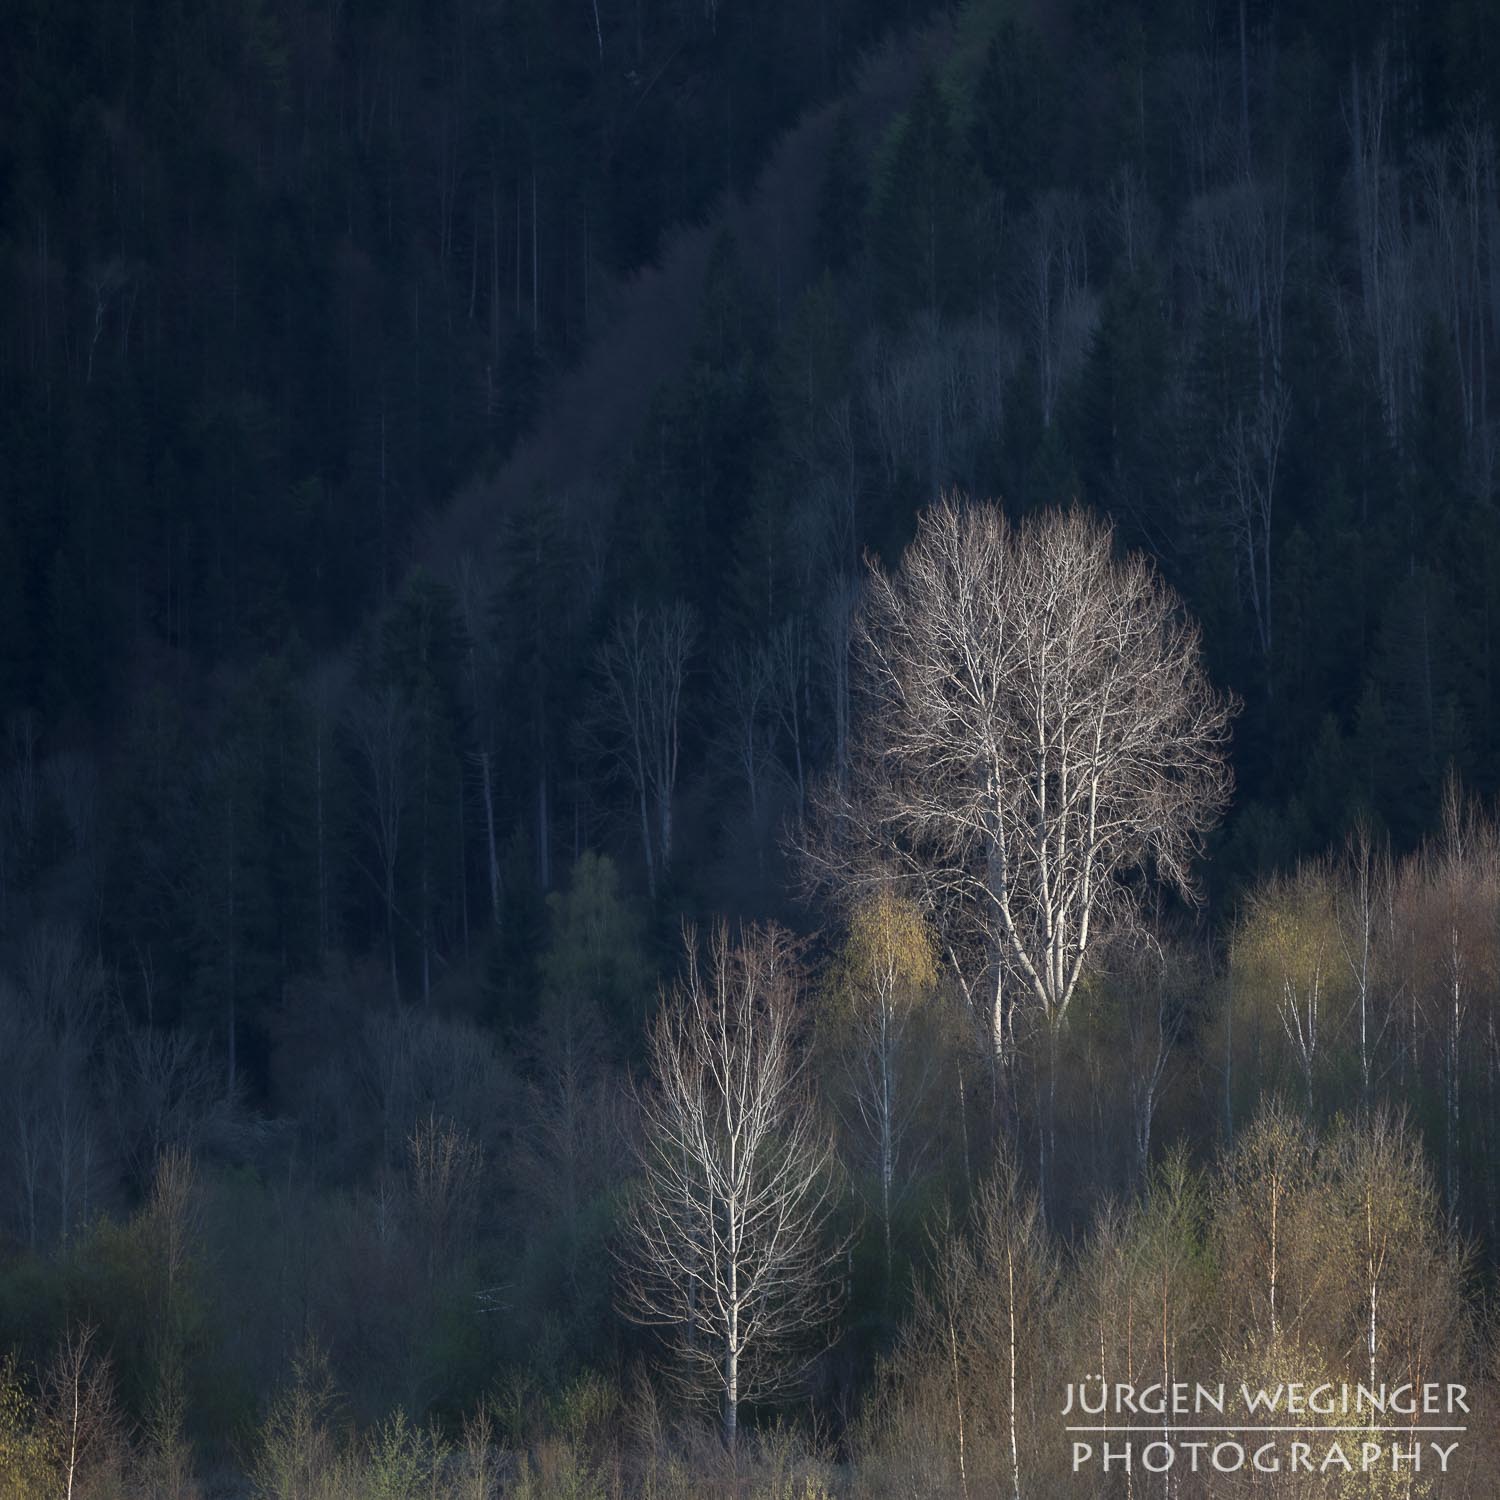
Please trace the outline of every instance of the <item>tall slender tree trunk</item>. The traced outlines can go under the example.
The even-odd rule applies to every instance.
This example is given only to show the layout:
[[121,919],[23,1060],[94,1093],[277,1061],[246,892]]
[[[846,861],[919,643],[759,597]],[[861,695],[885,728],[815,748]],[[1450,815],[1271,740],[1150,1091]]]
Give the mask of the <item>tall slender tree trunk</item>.
[[237,1078],[237,902],[236,875],[236,827],[233,794],[227,799],[228,835],[227,880],[227,977],[228,984],[227,1065],[227,1096],[233,1097]]
[[1247,181],[1251,173],[1248,66],[1248,52],[1246,0],[1239,0],[1238,14],[1241,123],[1240,121],[1242,169]]
[[318,953],[320,962],[326,957],[329,938],[329,913],[322,722],[319,718],[315,730],[315,826],[317,877]]
[[540,885],[544,892],[550,890],[552,885],[549,789],[548,777],[545,764],[539,774],[537,797],[537,835]]
[[1009,1402],[1008,1415],[1009,1441],[1013,1486],[1013,1500],[1021,1500],[1021,1492],[1017,1429],[1017,1321],[1015,1300],[1014,1245],[1008,1240],[1006,1249],[1008,1292],[1009,1378]]
[[643,788],[639,796],[639,801],[643,846],[648,885],[648,893],[653,901],[656,893],[656,872],[650,819],[646,792]]
[[388,859],[386,865],[385,892],[387,945],[389,969],[391,978],[393,1002],[399,1006],[400,1000],[400,992],[395,937],[395,873],[394,864]]
[[891,1209],[894,1145],[892,1119],[892,1101],[889,1024],[889,996],[885,996],[882,1003],[880,1049],[881,1090],[880,1161],[882,1205],[882,1223],[885,1265],[885,1293],[888,1305],[892,1294],[893,1266]]
[[965,1427],[955,1325],[950,1292],[948,1296],[948,1326],[953,1389],[957,1434],[957,1454],[962,1500],[968,1500],[968,1494]]
[[501,918],[501,892],[493,791],[491,755],[487,749],[480,753],[480,759],[485,820],[486,849],[492,920],[494,928],[498,930]]
[[461,901],[461,927],[465,955],[469,952],[470,942],[469,885],[468,873],[465,792],[463,779],[460,775],[458,782],[456,818],[458,837],[458,878]]
[[737,1278],[737,1269],[732,1261],[729,1270],[729,1314],[725,1353],[725,1403],[723,1417],[724,1444],[730,1454],[735,1455],[737,1442],[739,1386],[739,1318]]

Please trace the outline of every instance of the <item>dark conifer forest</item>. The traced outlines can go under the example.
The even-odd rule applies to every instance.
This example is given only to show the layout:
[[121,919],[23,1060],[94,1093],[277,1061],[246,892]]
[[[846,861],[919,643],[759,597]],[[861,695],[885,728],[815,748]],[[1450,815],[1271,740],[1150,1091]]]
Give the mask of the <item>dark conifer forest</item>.
[[[0,1500],[771,1500],[1493,1496],[1500,1459],[1500,22],[1493,0],[211,0],[0,0]],[[1350,1393],[1348,1405],[1172,1409],[1174,1390]],[[1246,1432],[1297,1424],[1261,1451]]]

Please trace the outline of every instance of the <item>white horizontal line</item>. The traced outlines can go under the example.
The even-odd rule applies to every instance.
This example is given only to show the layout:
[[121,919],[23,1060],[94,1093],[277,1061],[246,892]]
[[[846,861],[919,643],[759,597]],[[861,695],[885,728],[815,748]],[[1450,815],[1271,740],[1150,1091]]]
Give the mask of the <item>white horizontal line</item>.
[[1126,1432],[1176,1433],[1181,1432],[1258,1432],[1281,1433],[1304,1432],[1316,1433],[1347,1432],[1444,1433],[1468,1431],[1467,1426],[1407,1426],[1388,1422],[1381,1424],[1363,1424],[1347,1426],[1262,1426],[1253,1424],[1233,1426],[1165,1426],[1159,1424],[1134,1426],[1067,1426],[1064,1431],[1097,1433]]

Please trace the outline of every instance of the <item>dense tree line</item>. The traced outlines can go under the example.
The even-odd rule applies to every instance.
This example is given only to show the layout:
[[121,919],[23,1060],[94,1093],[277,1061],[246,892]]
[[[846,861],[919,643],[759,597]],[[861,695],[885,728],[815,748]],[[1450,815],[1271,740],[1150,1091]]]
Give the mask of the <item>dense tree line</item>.
[[921,6],[724,7],[604,0],[571,8],[461,0],[436,6],[258,1],[111,7],[7,3],[0,201],[5,319],[0,368],[6,411],[0,529],[6,555],[6,699],[64,723],[98,724],[130,696],[121,683],[145,646],[204,667],[304,643],[340,642],[362,611],[385,600],[405,570],[412,527],[474,470],[505,454],[535,409],[547,370],[567,361],[606,314],[619,281],[657,255],[664,233],[753,181],[770,140],[806,104],[843,84],[861,47]]
[[[747,1401],[737,1461],[764,1493],[1048,1493],[1059,1461],[1049,1379],[1062,1362],[1359,1374],[1368,1324],[1384,1367],[1494,1384],[1485,1310],[1496,1267],[1500,725],[1495,349],[1500,337],[1497,44],[1484,4],[1271,6],[1252,0],[925,5],[290,5],[8,6],[0,111],[0,1118],[0,1484],[27,1495],[70,1465],[95,1492],[183,1496],[231,1466],[267,1495],[700,1493],[726,1461],[703,1422],[702,1383],[663,1384],[673,1340],[620,1318],[628,1226],[641,1227],[664,1077],[694,1098],[679,1003],[724,1022],[734,976],[777,954],[775,1140],[794,1121],[810,1223],[844,1261],[836,1293],[804,1257],[808,1342],[790,1383],[747,1364],[747,1388],[806,1396],[815,1421],[795,1432]],[[1138,799],[1102,865],[1117,901],[1093,939],[1052,920],[1053,884],[1014,883],[1016,910],[977,916],[1003,862],[978,841],[934,876],[979,810],[936,802],[963,717],[940,703],[919,746],[898,672],[872,718],[871,646],[914,640],[897,562],[958,494],[1002,497],[993,543],[1073,525],[1135,580],[1131,639],[1162,627],[1151,681],[1192,676],[1196,718],[1140,701],[1181,752],[1162,776],[1197,782],[1198,813],[1170,828],[1146,760],[1122,782]],[[657,260],[688,335],[614,462],[552,486],[505,461],[538,422],[564,450],[602,414],[558,408],[569,368],[620,338],[635,277]],[[995,639],[1062,628],[1021,578]],[[802,111],[776,162],[804,209],[771,212],[756,175]],[[712,1214],[668,1214],[662,1158],[655,1230],[701,1246]],[[426,524],[457,491],[482,521],[461,544]],[[1217,764],[1232,694],[1234,795],[1221,828]],[[1013,814],[1043,854],[1073,837],[1030,806]],[[934,800],[902,808],[871,789],[894,766]],[[696,969],[682,924],[734,919]],[[1377,1253],[1356,1209],[1376,1193],[1393,1206]],[[1266,1284],[1266,1203],[1288,1237]],[[936,599],[968,597],[935,563]],[[617,368],[663,368],[621,344]]]

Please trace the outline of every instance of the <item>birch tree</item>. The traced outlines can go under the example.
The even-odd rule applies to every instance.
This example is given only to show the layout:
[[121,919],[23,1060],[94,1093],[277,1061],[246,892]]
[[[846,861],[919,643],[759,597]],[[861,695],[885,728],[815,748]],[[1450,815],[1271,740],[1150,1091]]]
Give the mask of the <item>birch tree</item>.
[[1421,944],[1434,972],[1432,1015],[1440,1020],[1441,1073],[1444,1116],[1443,1165],[1446,1208],[1456,1214],[1460,1192],[1460,1163],[1466,1127],[1465,1077],[1472,1059],[1471,1016],[1481,995],[1492,990],[1498,962],[1494,913],[1500,906],[1500,844],[1493,827],[1464,796],[1456,778],[1450,777],[1444,792],[1441,835],[1425,853],[1426,881],[1430,891],[1426,941]]
[[1404,1118],[1380,1110],[1359,1127],[1344,1126],[1332,1143],[1329,1199],[1340,1211],[1332,1215],[1343,1239],[1337,1259],[1343,1295],[1335,1300],[1349,1304],[1344,1321],[1360,1329],[1360,1377],[1375,1387],[1383,1365],[1389,1375],[1395,1365],[1392,1346],[1399,1346],[1398,1327],[1421,1304],[1421,1286],[1447,1283],[1442,1234],[1433,1232],[1442,1221],[1441,1205],[1420,1142],[1410,1135]]
[[1308,1198],[1314,1163],[1314,1142],[1307,1125],[1278,1101],[1266,1103],[1222,1166],[1215,1188],[1215,1227],[1228,1285],[1235,1289],[1240,1306],[1235,1309],[1235,1322],[1244,1327],[1266,1330],[1273,1345],[1288,1325],[1294,1326],[1310,1302],[1305,1247],[1295,1230]]
[[837,1203],[832,1144],[816,1113],[796,1034],[801,978],[793,943],[781,930],[747,929],[735,943],[722,925],[713,933],[705,963],[690,932],[686,978],[665,999],[649,1038],[652,1079],[639,1100],[643,1119],[639,1190],[628,1214],[620,1308],[632,1320],[663,1329],[677,1356],[677,1373],[686,1391],[718,1398],[725,1447],[735,1448],[739,1405],[783,1394],[794,1385],[839,1299],[843,1248],[832,1232]]
[[1115,558],[1109,528],[1079,511],[1049,512],[1013,528],[997,506],[946,500],[927,512],[895,573],[871,564],[868,598],[854,625],[858,671],[854,763],[848,796],[824,792],[823,842],[811,848],[815,869],[841,883],[866,881],[879,869],[898,871],[931,912],[958,983],[976,1015],[986,1012],[993,1057],[1007,1061],[1016,1003],[1023,1000],[1042,1016],[1054,1045],[1098,937],[1131,919],[1143,897],[1160,884],[1194,895],[1192,862],[1231,788],[1225,750],[1233,704],[1213,691],[1201,666],[1198,631],[1145,558]]
[[1124,1042],[1136,1182],[1144,1187],[1149,1177],[1153,1132],[1172,1056],[1188,1009],[1189,995],[1203,983],[1203,969],[1186,950],[1145,935],[1128,946],[1117,985],[1124,1013]]
[[872,1171],[871,1203],[881,1234],[887,1297],[891,1293],[894,1276],[893,1227],[896,1214],[911,1185],[921,1143],[913,1138],[913,1128],[935,1074],[932,1039],[920,1022],[939,980],[933,933],[917,909],[888,891],[876,892],[851,913],[848,939],[833,983],[831,1027],[843,1067],[842,1113],[857,1154]]
[[1231,980],[1252,1012],[1262,1006],[1265,1012],[1256,1018],[1271,1037],[1280,1032],[1289,1064],[1296,1069],[1309,1119],[1313,1116],[1318,1082],[1325,1072],[1324,1061],[1355,1008],[1354,980],[1343,961],[1341,932],[1334,890],[1334,873],[1324,861],[1301,865],[1291,876],[1271,878],[1247,902],[1231,946]]
[[124,1425],[115,1395],[113,1373],[108,1358],[97,1346],[97,1330],[89,1324],[67,1331],[49,1364],[42,1383],[42,1413],[57,1460],[56,1493],[66,1500],[99,1491],[119,1493],[123,1476]]
[[1390,926],[1381,918],[1391,899],[1394,876],[1388,845],[1377,848],[1367,824],[1361,822],[1346,840],[1343,863],[1334,897],[1340,944],[1354,990],[1354,1021],[1360,1078],[1361,1110],[1369,1111],[1377,1065],[1386,1032],[1395,1013],[1395,1000],[1388,993]]
[[648,885],[652,898],[672,856],[673,812],[680,751],[682,693],[699,632],[693,609],[680,602],[647,611],[636,604],[618,620],[598,656],[605,734],[610,754],[632,789],[638,807]]

